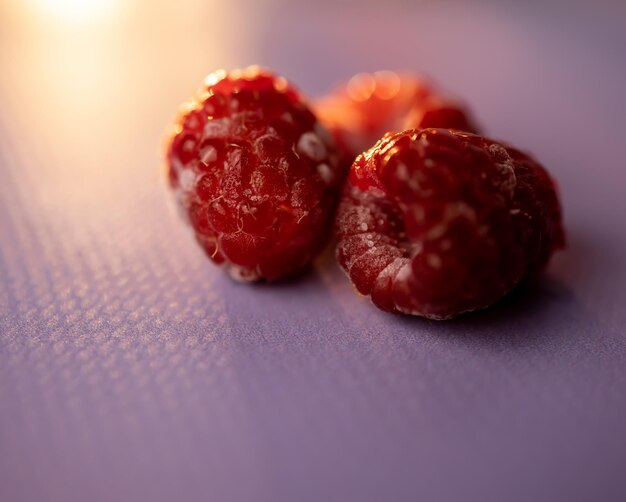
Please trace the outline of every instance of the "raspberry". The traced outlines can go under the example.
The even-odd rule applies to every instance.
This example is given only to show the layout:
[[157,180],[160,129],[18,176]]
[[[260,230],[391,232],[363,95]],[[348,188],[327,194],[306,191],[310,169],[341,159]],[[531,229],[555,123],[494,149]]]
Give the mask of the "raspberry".
[[294,88],[283,78],[255,67],[229,72],[221,71],[211,74],[193,100],[182,108],[167,144],[166,157],[170,184],[182,212],[193,228],[196,239],[213,261],[224,266],[234,278],[250,281],[261,279],[273,280],[290,275],[305,267],[325,245],[329,237],[342,179],[335,145],[328,131],[320,124]]
[[352,166],[340,204],[335,228],[338,236],[337,258],[359,292],[370,297],[374,304],[383,310],[417,315],[433,319],[444,319],[493,304],[521,281],[534,275],[544,267],[552,253],[564,245],[560,205],[554,183],[543,167],[530,157],[509,146],[474,134],[442,129],[418,129],[385,136],[372,148],[358,157]]
[[459,103],[447,96],[432,83],[423,77],[412,74],[397,74],[393,72],[386,71],[370,74],[358,74],[330,95],[319,100],[316,104],[316,112],[321,121],[331,130],[349,163],[359,154],[371,147],[387,132],[399,132],[407,129],[435,127],[452,128],[472,132],[478,131],[468,114]]

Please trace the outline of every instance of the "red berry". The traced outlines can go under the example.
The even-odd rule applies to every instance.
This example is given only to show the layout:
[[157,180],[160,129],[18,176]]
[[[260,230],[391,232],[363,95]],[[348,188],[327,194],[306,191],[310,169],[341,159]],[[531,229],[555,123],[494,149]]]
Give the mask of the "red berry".
[[193,228],[197,240],[214,262],[224,265],[232,275],[243,280],[276,279],[292,274],[305,267],[327,242],[342,180],[336,149],[328,132],[317,120],[297,92],[285,79],[254,67],[229,73],[219,71],[209,76],[205,85],[179,115],[173,133],[168,140],[166,157],[170,183],[180,207]]
[[560,205],[554,183],[543,167],[530,157],[507,145],[474,134],[442,129],[423,129],[387,135],[372,148],[358,157],[352,166],[339,208],[335,229],[339,239],[337,253],[338,260],[360,293],[371,296],[373,303],[383,310],[417,315],[433,319],[446,319],[461,313],[491,305],[519,283],[542,269],[553,252],[564,245]]
[[477,129],[468,113],[457,101],[447,96],[432,83],[423,77],[412,74],[397,74],[393,72],[386,71],[369,74],[358,74],[345,84],[329,95],[316,102],[316,112],[321,121],[329,128],[350,162],[359,154],[371,147],[387,132],[398,132],[408,129],[433,127],[452,128],[476,133]]

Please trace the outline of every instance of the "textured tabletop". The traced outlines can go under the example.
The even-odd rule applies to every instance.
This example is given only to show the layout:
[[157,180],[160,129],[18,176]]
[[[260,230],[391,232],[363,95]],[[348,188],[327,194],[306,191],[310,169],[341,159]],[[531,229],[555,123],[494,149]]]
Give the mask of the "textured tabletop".
[[[0,4],[0,501],[81,501],[461,501],[626,501],[626,98],[626,9],[618,2],[543,2],[541,7],[522,7],[514,2],[222,1],[101,1],[8,0]],[[173,210],[163,183],[160,151],[164,131],[179,102],[189,96],[210,70],[255,63],[273,67],[314,96],[355,72],[384,69],[424,69],[448,89],[464,97],[487,132],[534,153],[560,181],[570,246],[555,258],[538,286],[515,294],[490,310],[442,323],[386,315],[355,294],[328,251],[302,279],[289,284],[248,286],[231,282],[205,258]]]

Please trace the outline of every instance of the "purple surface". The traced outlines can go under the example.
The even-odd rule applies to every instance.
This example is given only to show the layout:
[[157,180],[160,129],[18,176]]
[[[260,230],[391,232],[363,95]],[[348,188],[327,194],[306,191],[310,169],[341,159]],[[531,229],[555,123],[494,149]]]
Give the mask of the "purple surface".
[[[34,21],[10,1],[0,11],[0,501],[202,500],[235,501],[405,500],[626,501],[626,213],[624,151],[626,9],[608,2],[525,8],[506,3],[463,5],[459,2],[394,3],[383,10],[365,2],[252,4],[189,2],[139,4],[98,27],[57,26],[49,19]],[[249,287],[233,283],[208,263],[168,205],[158,171],[161,134],[177,106],[213,67],[245,65],[256,61],[278,69],[312,94],[357,71],[387,68],[422,68],[470,102],[488,133],[534,152],[560,180],[570,247],[554,259],[542,283],[487,311],[442,324],[386,315],[355,295],[328,252],[308,275],[293,284]]]

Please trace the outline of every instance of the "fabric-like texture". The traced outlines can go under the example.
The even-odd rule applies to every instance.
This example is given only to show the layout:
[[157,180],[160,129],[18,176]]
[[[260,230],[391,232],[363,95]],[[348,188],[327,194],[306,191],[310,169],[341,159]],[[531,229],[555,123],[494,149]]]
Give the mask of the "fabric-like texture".
[[[47,14],[41,19],[16,0],[0,6],[0,498],[6,501],[371,501],[623,501],[626,497],[626,285],[624,131],[626,68],[620,48],[626,43],[621,6],[595,8],[573,2],[565,12],[550,3],[534,9],[513,3],[393,2],[378,10],[375,3],[237,2],[141,2],[118,2],[129,10],[90,26]],[[319,93],[358,71],[407,68],[427,71],[470,104],[487,133],[531,151],[559,180],[569,241],[537,287],[517,293],[493,309],[441,323],[384,314],[359,297],[327,252],[300,281],[268,287],[235,284],[207,260],[175,213],[162,180],[160,148],[166,125],[203,75],[219,66],[240,67],[253,61],[272,66],[308,92]]]

